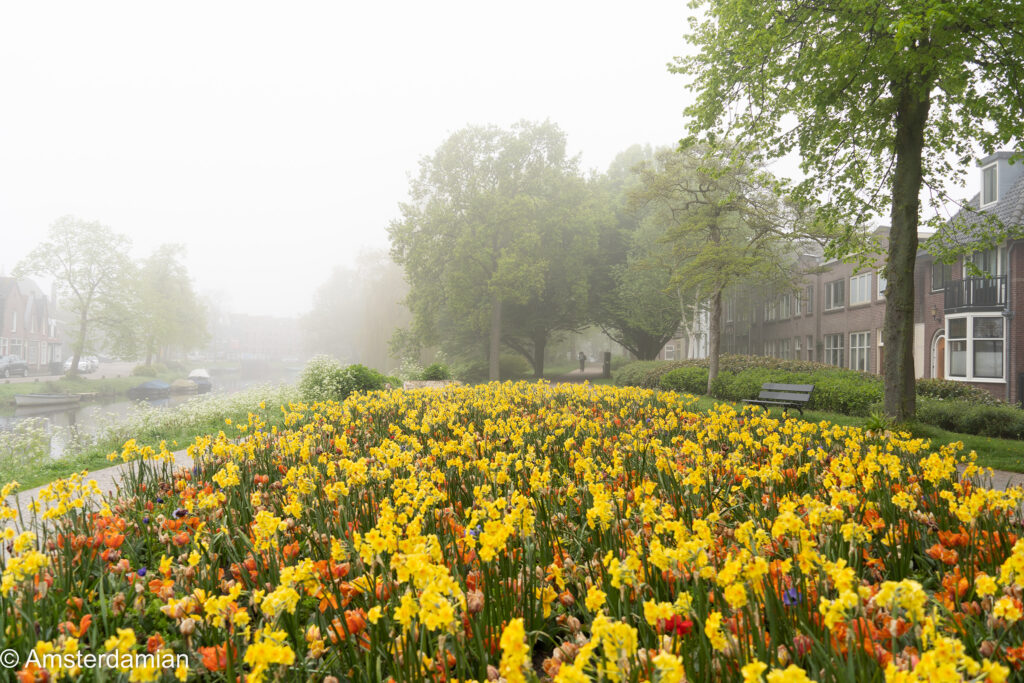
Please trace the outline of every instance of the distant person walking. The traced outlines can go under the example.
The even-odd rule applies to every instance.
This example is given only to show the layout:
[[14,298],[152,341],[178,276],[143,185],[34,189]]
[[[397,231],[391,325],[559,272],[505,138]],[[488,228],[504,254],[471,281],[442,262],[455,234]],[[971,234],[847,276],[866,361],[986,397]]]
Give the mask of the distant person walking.
[[585,366],[585,362],[586,358],[585,353],[581,351],[578,353],[578,357],[580,368],[580,373],[583,374]]

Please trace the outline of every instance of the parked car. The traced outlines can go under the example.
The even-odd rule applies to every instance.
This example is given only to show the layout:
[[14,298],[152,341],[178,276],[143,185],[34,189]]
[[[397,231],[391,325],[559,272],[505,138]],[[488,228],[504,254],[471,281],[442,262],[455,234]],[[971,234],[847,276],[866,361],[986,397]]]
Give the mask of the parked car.
[[17,356],[12,355],[0,356],[0,375],[6,378],[15,375],[28,376],[28,363]]
[[[79,359],[78,368],[78,373],[88,373],[96,371],[99,367],[99,359],[95,356],[84,356]],[[65,373],[70,372],[73,357],[70,357],[65,360],[63,368]]]
[[9,377],[15,375],[28,376],[28,363],[24,360],[17,356],[10,355],[0,356],[0,376],[5,377]]

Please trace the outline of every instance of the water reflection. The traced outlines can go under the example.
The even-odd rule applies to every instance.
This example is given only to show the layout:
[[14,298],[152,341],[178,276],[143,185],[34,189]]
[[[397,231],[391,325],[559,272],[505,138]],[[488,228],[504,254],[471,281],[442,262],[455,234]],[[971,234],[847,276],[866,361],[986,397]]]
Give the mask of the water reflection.
[[158,409],[172,408],[194,399],[202,400],[207,397],[230,395],[259,384],[294,381],[296,373],[290,370],[277,373],[263,374],[256,376],[233,373],[220,374],[214,380],[212,391],[204,394],[188,393],[153,399],[131,400],[120,398],[92,401],[87,403],[66,405],[0,408],[0,430],[13,430],[15,426],[27,420],[42,420],[50,439],[50,457],[61,458],[69,441],[79,435],[92,435],[102,428],[123,421],[132,410],[142,404]]

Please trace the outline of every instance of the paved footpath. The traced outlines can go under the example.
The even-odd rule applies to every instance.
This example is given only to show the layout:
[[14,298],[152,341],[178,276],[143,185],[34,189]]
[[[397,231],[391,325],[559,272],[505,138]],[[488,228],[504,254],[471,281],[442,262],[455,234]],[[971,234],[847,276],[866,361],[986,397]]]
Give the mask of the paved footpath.
[[[129,463],[121,464],[90,472],[86,477],[84,481],[95,480],[100,489],[104,493],[112,493],[116,491],[123,470],[128,467]],[[7,504],[18,509],[22,518],[30,525],[32,514],[29,509],[29,505],[46,485],[18,492],[7,499]],[[187,454],[185,450],[174,451],[175,461],[175,468],[191,468],[193,460]],[[0,530],[9,526],[17,526],[17,519],[12,522],[0,522]],[[41,505],[40,515],[50,506],[47,502]],[[155,463],[158,468],[163,463]]]

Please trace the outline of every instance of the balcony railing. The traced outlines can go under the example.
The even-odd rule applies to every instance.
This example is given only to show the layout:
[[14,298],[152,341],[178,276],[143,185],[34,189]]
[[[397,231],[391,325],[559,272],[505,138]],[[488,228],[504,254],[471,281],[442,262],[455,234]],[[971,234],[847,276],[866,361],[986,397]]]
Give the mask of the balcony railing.
[[961,280],[947,281],[944,294],[944,308],[946,313],[971,310],[1000,310],[1005,308],[1007,290],[1006,275],[995,277],[968,277]]

